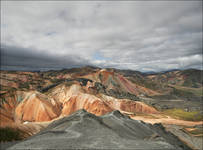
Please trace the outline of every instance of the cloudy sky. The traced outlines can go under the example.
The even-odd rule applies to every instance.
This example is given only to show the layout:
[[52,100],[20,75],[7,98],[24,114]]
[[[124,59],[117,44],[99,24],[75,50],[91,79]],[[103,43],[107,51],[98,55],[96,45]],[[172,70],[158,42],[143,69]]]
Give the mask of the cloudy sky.
[[170,2],[158,1],[149,1],[143,2],[139,1],[117,2],[100,1],[96,2],[87,1],[67,2],[61,1],[57,2],[40,1],[34,2],[32,1],[24,2],[1,1],[1,69],[18,69],[16,70],[29,69],[35,70],[42,69],[55,69],[75,67],[90,65],[101,67],[112,67],[122,69],[128,69],[137,70],[145,72],[150,71],[162,71],[172,69],[180,69],[195,68],[202,69],[202,1],[174,1]]

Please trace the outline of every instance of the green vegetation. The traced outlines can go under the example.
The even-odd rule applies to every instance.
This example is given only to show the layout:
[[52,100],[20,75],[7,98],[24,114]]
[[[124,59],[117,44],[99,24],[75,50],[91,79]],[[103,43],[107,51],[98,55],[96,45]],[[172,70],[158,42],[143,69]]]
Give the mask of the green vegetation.
[[171,86],[172,90],[170,93],[170,95],[175,96],[178,98],[184,99],[186,100],[190,100],[195,101],[193,100],[197,101],[201,101],[202,97],[202,95],[200,89],[196,89],[190,88],[191,89],[185,88],[178,88],[175,86],[176,87]]
[[179,89],[173,88],[173,90],[172,94],[180,97],[185,97],[190,98],[188,97],[193,97],[194,95],[192,92],[188,91],[181,90]]
[[132,77],[127,79],[134,83],[144,87],[147,88],[151,89],[152,90],[158,91],[160,90],[163,91],[161,90],[166,89],[167,85],[162,83],[160,83],[156,81],[150,81],[149,79],[145,78],[135,78],[137,77],[133,78]]
[[[53,71],[47,74],[49,75],[46,76],[51,77],[55,77],[59,74],[58,73],[57,71]],[[42,75],[43,77],[43,74]]]
[[99,74],[99,78],[101,82],[103,78],[101,74]]
[[95,82],[95,88],[98,92],[102,93],[106,93],[106,87],[102,84],[99,82]]
[[113,77],[109,77],[108,82],[109,84],[110,82],[113,86],[118,87],[119,87],[119,84],[116,83],[112,78]]
[[80,82],[82,86],[86,86],[88,81],[90,82],[94,82],[92,80],[84,78],[76,78],[78,79],[74,79],[79,82]]
[[42,88],[38,86],[38,90],[43,93],[47,92],[50,88],[51,89],[64,82],[66,85],[67,86],[69,86],[73,84],[75,80],[76,81],[81,82],[79,83],[83,86],[87,86],[86,85],[88,81],[93,82],[92,80],[83,78],[78,78],[74,79],[56,79],[51,81],[55,83],[53,84],[52,84],[44,88]]
[[165,114],[178,119],[190,121],[202,121],[203,119],[203,114],[199,113],[201,112],[195,111],[191,112],[187,112],[181,109],[167,109],[169,110],[165,110],[164,113]]
[[106,95],[114,97],[120,99],[128,99],[136,101],[139,101],[139,97],[137,97],[137,96],[132,94],[128,92],[128,93],[121,91],[119,91],[111,89],[107,91],[106,91],[105,95],[106,93]]
[[166,95],[159,95],[151,96],[147,96],[147,97],[159,100],[166,100],[177,99],[177,96],[168,94],[164,94]]
[[180,73],[186,77],[186,78],[183,84],[184,86],[193,87],[200,87],[203,83],[203,75],[201,70],[191,69],[186,70],[182,71],[182,73]]
[[48,90],[53,88],[60,84],[61,82],[57,83],[55,83],[48,86],[42,89],[39,89],[40,92],[44,93],[48,91]]
[[59,79],[55,78],[50,80],[52,81],[50,82],[55,83],[60,83],[66,80],[64,79]]
[[185,80],[183,84],[182,83],[183,86],[197,88],[201,86],[201,85],[196,82],[192,80]]
[[19,95],[17,95],[17,100],[19,104],[23,99],[23,97]]
[[3,96],[0,100],[0,106],[1,108],[3,104],[8,102],[6,100]]
[[141,85],[145,87],[156,91],[157,90],[162,90],[166,88],[167,86],[165,84],[157,83],[159,82],[156,83],[152,81],[146,81],[148,80],[144,81],[143,80],[143,85]]
[[22,82],[19,86],[19,88],[24,88],[29,89],[29,83],[27,82],[23,83]]
[[203,91],[202,87],[200,88],[192,88],[180,86],[172,86],[175,88],[180,91],[182,91],[188,93],[192,93],[192,94],[200,97],[203,96],[203,94],[202,89]]
[[161,95],[149,96],[148,97],[155,99],[162,100],[179,99],[190,100],[201,101],[202,96],[203,96],[202,92],[202,88],[192,88],[180,86],[169,85],[169,86],[171,89],[170,93],[165,94]]
[[20,131],[19,130],[7,127],[3,128],[0,128],[0,141],[6,141],[21,140],[22,139],[20,135]]
[[202,136],[203,138],[203,128],[197,128],[197,129],[190,131],[186,131],[195,136]]

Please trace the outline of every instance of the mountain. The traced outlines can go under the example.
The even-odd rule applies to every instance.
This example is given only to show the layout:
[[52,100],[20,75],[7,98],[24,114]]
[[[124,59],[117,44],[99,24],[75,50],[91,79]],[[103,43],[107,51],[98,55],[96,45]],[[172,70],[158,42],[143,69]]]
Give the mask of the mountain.
[[80,79],[79,81],[75,80],[72,81],[68,80],[63,82],[56,86],[51,88],[44,93],[41,93],[37,91],[14,91],[1,95],[1,97],[3,100],[0,108],[1,112],[0,114],[2,123],[6,122],[9,120],[15,122],[23,122],[27,121],[32,122],[36,122],[49,121],[60,116],[64,116],[69,115],[76,111],[80,109],[85,109],[89,112],[93,113],[97,115],[103,115],[114,110],[119,110],[131,113],[141,112],[142,113],[158,113],[154,108],[147,105],[143,103],[138,101],[134,101],[127,99],[119,99],[106,95],[103,93],[98,92],[97,88],[94,82],[87,82],[83,85],[83,80]]
[[164,128],[162,133],[160,131],[159,133],[154,130],[155,126],[152,126],[139,121],[133,120],[122,114],[118,111],[114,111],[105,115],[101,117],[98,117],[83,110],[79,110],[73,114],[53,122],[45,129],[40,132],[34,136],[9,148],[10,149],[65,149],[69,148],[74,149],[93,149],[97,148],[104,149],[175,149],[187,149],[189,150],[190,148],[182,142],[175,136],[171,135],[170,133],[166,132]]
[[[53,99],[47,98],[49,102],[36,98],[40,95],[47,96],[48,91],[52,91],[61,85],[65,84],[69,86],[76,84],[79,84],[82,88],[84,92],[93,96],[101,94],[113,97],[119,99],[125,99],[143,102],[154,107],[159,110],[178,108],[190,111],[201,111],[202,87],[203,84],[202,79],[202,71],[193,69],[181,71],[177,70],[170,72],[159,73],[151,75],[145,74],[137,71],[125,70],[120,70],[112,68],[103,69],[89,66],[81,68],[64,69],[55,71],[35,72],[7,71],[1,71],[1,76],[0,80],[1,88],[0,92],[1,94],[1,104],[5,103],[5,97],[9,99],[14,93],[25,92],[23,93],[32,92],[38,96],[31,101],[38,101],[39,105],[49,106],[48,113],[51,113],[48,118],[57,117],[62,106],[61,102],[56,104],[53,108],[50,104],[56,101],[51,97]],[[13,103],[17,103],[14,98],[9,104]],[[20,111],[24,108],[22,104],[22,109],[16,109]],[[60,109],[55,112],[55,108]],[[31,105],[30,100],[27,100]],[[84,89],[85,85],[87,89]],[[184,102],[184,105],[180,104]],[[38,111],[41,112],[40,108]]]
[[162,83],[167,83],[169,84],[182,86],[189,87],[197,88],[202,86],[203,82],[202,75],[203,77],[202,71],[200,70],[193,69],[190,69],[181,71],[177,70],[168,72],[161,73],[150,75],[148,75],[148,79],[149,77],[152,81],[156,81]]
[[[202,79],[202,71],[193,69],[187,70],[175,70],[166,72],[151,74],[142,73],[138,71],[126,70],[122,70],[111,68],[102,69],[95,67],[87,66],[87,67],[58,70],[53,70],[41,72],[5,71],[1,71],[0,82],[1,89],[0,92],[0,129],[3,134],[1,141],[5,141],[12,140],[13,134],[21,139],[34,135],[41,130],[48,130],[51,124],[72,115],[77,120],[78,116],[72,114],[84,108],[82,112],[88,116],[97,115],[92,118],[103,120],[106,115],[110,117],[112,114],[111,112],[122,115],[123,114],[134,120],[140,120],[152,124],[160,123],[163,125],[146,125],[138,121],[134,126],[146,126],[155,132],[163,135],[163,137],[169,145],[168,146],[174,149],[180,147],[173,143],[175,135],[181,141],[187,141],[186,145],[191,148],[202,148],[201,142],[193,142],[201,140],[203,134],[201,125],[203,124],[202,91],[203,84]],[[134,138],[141,136],[139,132],[134,133],[134,128],[127,124],[128,129],[123,128],[118,132],[117,124],[113,123],[115,120],[107,119],[107,124],[104,123],[105,127],[109,126],[118,133],[111,133],[115,139],[120,132],[126,135],[126,139],[128,134]],[[84,124],[88,130],[97,130],[97,122],[94,129],[90,124]],[[163,131],[162,126],[171,131],[170,135],[174,137],[168,137],[165,133],[165,128]],[[123,142],[123,146],[126,146],[126,140],[116,141],[117,142]],[[124,119],[119,120],[117,117],[118,122],[129,122]],[[102,139],[105,135],[98,136],[99,132],[97,133],[98,139]],[[139,134],[134,137],[129,132],[130,129],[133,134]],[[116,144],[112,147],[123,149]],[[144,137],[140,139],[143,144]],[[97,139],[92,143],[98,143]],[[130,141],[129,145],[134,146]],[[109,148],[112,146],[107,144]],[[142,130],[149,130],[145,128]],[[154,146],[154,144],[148,146]]]

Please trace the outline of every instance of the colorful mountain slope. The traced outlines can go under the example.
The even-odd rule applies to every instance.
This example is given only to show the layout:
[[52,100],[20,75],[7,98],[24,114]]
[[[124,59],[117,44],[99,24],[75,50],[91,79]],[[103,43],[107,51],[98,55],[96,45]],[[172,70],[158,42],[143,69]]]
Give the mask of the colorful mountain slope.
[[112,72],[105,70],[107,69],[102,69],[95,73],[91,74],[90,74],[83,76],[83,78],[87,78],[92,80],[96,82],[102,83],[107,89],[108,90],[123,91],[121,92],[130,93],[136,95],[142,95],[140,94],[149,95],[155,95],[159,94],[159,93],[150,89],[148,89],[144,87],[140,86],[135,83],[133,83],[126,78],[124,76],[113,71]]
[[52,88],[43,94],[36,91],[21,91],[15,92],[15,96],[11,98],[6,98],[1,106],[1,110],[2,122],[9,120],[18,123],[27,121],[32,122],[36,122],[49,121],[60,116],[64,116],[69,115],[76,111],[80,109],[84,109],[91,113],[98,115],[103,115],[114,110],[118,110],[123,111],[130,113],[134,113],[138,112],[143,113],[158,113],[154,108],[147,105],[141,102],[129,100],[130,99],[117,99],[113,97],[108,96],[101,93],[98,93],[96,88],[94,88],[94,83],[87,82],[86,85],[81,85],[81,82],[77,81],[70,82],[72,83],[66,82],[62,83],[57,86]]

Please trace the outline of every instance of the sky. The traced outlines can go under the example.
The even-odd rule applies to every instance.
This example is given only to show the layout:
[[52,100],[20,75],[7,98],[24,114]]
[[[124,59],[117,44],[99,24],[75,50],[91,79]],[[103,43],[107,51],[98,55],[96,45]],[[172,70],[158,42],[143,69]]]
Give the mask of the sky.
[[174,69],[186,69],[191,68],[202,69],[202,1],[126,1],[77,1],[75,2],[69,1],[1,1],[1,69],[14,70],[43,70],[67,68],[78,67],[89,65],[104,68],[112,68],[137,70],[143,72],[156,72]]

